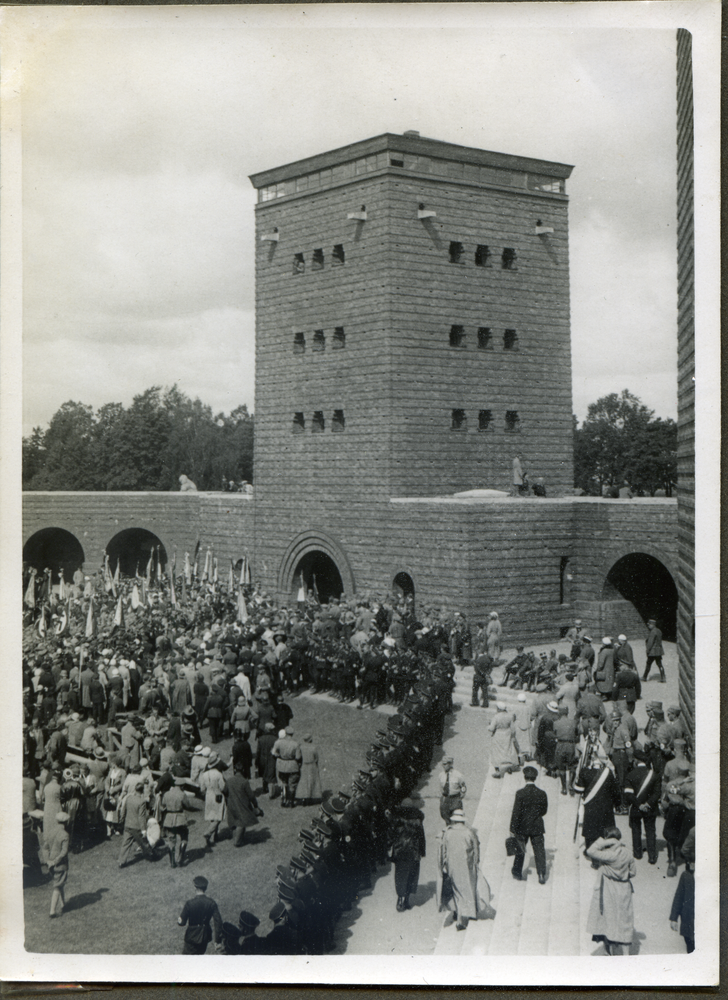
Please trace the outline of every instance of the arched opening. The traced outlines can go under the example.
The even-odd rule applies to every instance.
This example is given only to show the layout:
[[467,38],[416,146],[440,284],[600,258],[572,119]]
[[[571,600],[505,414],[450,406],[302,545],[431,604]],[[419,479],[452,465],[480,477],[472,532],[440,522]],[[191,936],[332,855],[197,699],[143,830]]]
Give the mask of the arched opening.
[[74,572],[83,567],[85,558],[83,549],[77,538],[71,533],[64,529],[51,527],[43,529],[35,533],[28,539],[23,548],[23,561],[41,574],[49,567],[52,571],[52,583],[58,583],[60,578],[60,569],[63,569],[65,582],[71,582]]
[[622,557],[612,566],[605,580],[602,595],[603,600],[625,599],[631,602],[643,620],[656,619],[665,639],[675,642],[677,633],[677,611],[678,597],[676,585],[668,569],[656,558],[648,554],[637,552]]
[[106,547],[111,572],[114,573],[118,562],[121,575],[127,576],[144,575],[150,558],[153,553],[155,570],[156,570],[157,554],[163,570],[166,566],[167,560],[166,550],[160,539],[149,530],[140,528],[130,528],[120,532],[113,537]]
[[344,589],[341,575],[335,561],[323,551],[313,550],[305,554],[298,563],[294,572],[293,583],[294,599],[297,599],[302,586],[306,595],[316,596],[323,605],[333,598],[339,599]]
[[405,572],[399,572],[394,578],[392,587],[394,599],[399,603],[403,601],[414,611],[415,591],[414,583],[411,576]]

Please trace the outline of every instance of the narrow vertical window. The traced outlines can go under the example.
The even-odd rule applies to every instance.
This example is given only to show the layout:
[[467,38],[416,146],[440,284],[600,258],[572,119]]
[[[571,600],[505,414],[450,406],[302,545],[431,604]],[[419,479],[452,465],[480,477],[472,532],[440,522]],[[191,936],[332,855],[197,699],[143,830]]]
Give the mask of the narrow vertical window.
[[520,431],[520,420],[518,411],[512,410],[506,411],[505,424],[505,430],[511,432]]
[[517,330],[513,329],[506,329],[504,332],[504,337],[503,344],[504,350],[515,351],[519,350]]
[[343,432],[345,428],[345,421],[344,410],[338,409],[333,412],[331,431],[335,433]]
[[465,346],[465,338],[464,327],[460,325],[452,325],[450,329],[449,342],[451,347],[461,348]]
[[517,262],[517,251],[513,248],[504,248],[501,259],[502,269],[515,270]]
[[452,240],[449,245],[449,260],[453,263],[463,263],[462,259],[464,251],[463,243]]
[[324,254],[323,249],[319,248],[320,249],[314,249],[312,257],[312,270],[322,270],[324,266]]
[[492,266],[490,262],[491,252],[488,245],[478,245],[475,252],[475,265],[481,267],[490,267]]
[[345,347],[346,343],[346,336],[344,327],[336,327],[333,334],[332,341],[332,349],[340,349]]
[[478,349],[483,350],[491,350],[493,349],[491,329],[487,327],[480,327],[478,330]]
[[295,412],[293,416],[292,427],[292,432],[299,434],[304,432],[305,428],[305,418],[303,412]]
[[305,351],[305,336],[303,332],[294,332],[293,349],[294,354],[303,354]]
[[464,409],[453,409],[451,416],[451,429],[456,430],[466,430],[466,414]]
[[322,411],[315,411],[313,415],[312,424],[312,433],[322,433],[325,429],[325,419]]
[[478,416],[478,431],[486,431],[492,428],[492,411],[489,409],[485,410],[480,410]]
[[323,352],[325,349],[325,335],[323,329],[318,329],[314,333],[312,348],[313,352]]
[[345,262],[345,252],[343,244],[338,244],[333,246],[332,257],[332,265],[343,265]]
[[293,275],[304,273],[305,269],[305,262],[303,253],[295,253],[293,260]]

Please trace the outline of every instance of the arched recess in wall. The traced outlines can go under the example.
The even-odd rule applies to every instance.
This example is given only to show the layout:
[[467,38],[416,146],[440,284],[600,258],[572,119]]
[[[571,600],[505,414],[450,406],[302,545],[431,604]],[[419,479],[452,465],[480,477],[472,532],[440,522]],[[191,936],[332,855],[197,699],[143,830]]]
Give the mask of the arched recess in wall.
[[401,571],[396,574],[393,580],[392,589],[394,598],[398,602],[404,599],[414,611],[415,603],[415,587],[413,579],[411,575],[405,571]]
[[63,568],[65,582],[71,582],[74,572],[83,566],[85,559],[83,547],[74,534],[64,529],[55,527],[48,527],[35,532],[26,542],[23,548],[23,561],[28,565],[34,567],[41,575],[47,567],[52,570],[52,583],[59,583],[59,570]]
[[106,547],[111,573],[115,572],[117,563],[119,563],[120,573],[125,576],[131,577],[137,574],[144,576],[151,555],[154,554],[154,563],[156,567],[157,555],[164,571],[167,561],[167,553],[164,545],[159,537],[148,529],[140,528],[128,528],[117,533],[108,543]]
[[354,577],[347,557],[338,542],[326,533],[313,529],[297,535],[289,545],[281,561],[278,576],[278,593],[290,603],[296,602],[300,585],[311,588],[315,574],[319,599],[324,603],[331,597],[339,597],[342,593],[353,595],[355,591]]
[[645,622],[655,617],[666,641],[675,641],[677,633],[677,611],[678,595],[675,580],[667,567],[656,556],[643,552],[632,552],[621,557],[611,566],[604,580],[601,597],[604,601],[622,599],[630,601]]

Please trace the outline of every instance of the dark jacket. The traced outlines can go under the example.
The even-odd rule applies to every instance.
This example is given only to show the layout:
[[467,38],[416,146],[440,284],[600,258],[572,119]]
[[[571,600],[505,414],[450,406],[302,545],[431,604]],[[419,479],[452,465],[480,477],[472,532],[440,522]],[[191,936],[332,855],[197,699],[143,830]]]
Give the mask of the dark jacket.
[[516,792],[510,824],[511,833],[515,836],[525,838],[531,836],[544,834],[545,829],[542,817],[547,813],[548,807],[547,793],[530,782]]
[[635,702],[641,698],[641,682],[639,676],[635,670],[624,667],[616,675],[614,683],[614,699]]

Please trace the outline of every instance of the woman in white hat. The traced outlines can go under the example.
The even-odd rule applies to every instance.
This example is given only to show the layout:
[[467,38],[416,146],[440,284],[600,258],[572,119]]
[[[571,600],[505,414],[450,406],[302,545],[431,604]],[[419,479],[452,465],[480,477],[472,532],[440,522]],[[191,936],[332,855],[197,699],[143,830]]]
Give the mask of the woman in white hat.
[[493,777],[501,778],[503,774],[519,769],[518,746],[516,739],[514,715],[508,711],[506,704],[500,701],[495,704],[496,712],[489,727],[489,732],[492,738],[491,743],[490,760],[494,767]]
[[494,660],[498,661],[501,653],[502,645],[502,626],[497,612],[494,611],[489,614],[489,620],[486,628],[487,652]]
[[457,808],[451,815],[439,845],[437,898],[440,909],[447,908],[454,912],[457,930],[465,930],[470,919],[478,919],[478,896],[477,892],[478,870],[480,858],[480,845],[476,832],[466,823],[463,811]]

